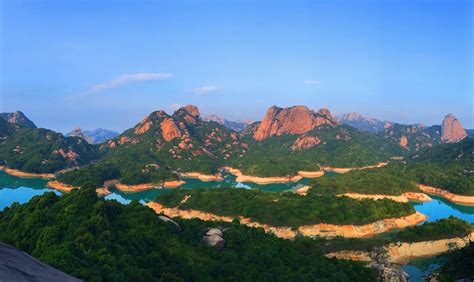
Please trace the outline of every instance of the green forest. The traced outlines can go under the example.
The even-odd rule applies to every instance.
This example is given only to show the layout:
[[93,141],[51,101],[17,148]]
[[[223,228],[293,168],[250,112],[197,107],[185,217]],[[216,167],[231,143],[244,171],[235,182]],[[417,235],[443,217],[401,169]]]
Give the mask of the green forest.
[[[65,168],[84,165],[100,157],[98,147],[89,144],[80,138],[76,137],[65,137],[61,134],[50,130],[39,128],[20,128],[0,142],[0,164],[5,164],[10,168],[35,173],[53,173]],[[58,151],[62,149],[65,154],[71,149],[76,155],[73,160],[63,156]]]
[[[302,196],[290,192],[282,193],[277,193],[254,190],[227,188],[217,188],[213,189],[195,189],[191,190],[179,189],[157,196],[156,201],[168,207],[177,207],[181,209],[193,209],[233,217],[244,216],[261,223],[265,223],[275,226],[287,226],[295,228],[304,225],[321,223],[342,224],[365,224],[386,218],[400,217],[409,215],[415,212],[414,208],[409,204],[396,202],[389,200],[355,200],[347,197],[321,196],[314,195]],[[185,195],[191,196],[185,203],[180,204]]]
[[400,195],[406,192],[418,192],[419,190],[415,182],[405,177],[392,173],[392,170],[383,168],[377,168],[373,169],[354,170],[344,174],[333,175],[326,177],[316,178],[310,181],[311,188],[309,193],[335,195],[347,193],[374,194],[393,195]]
[[[474,278],[474,243],[470,243],[469,245],[465,247],[460,249],[456,249],[452,251],[445,256],[447,259],[446,263],[437,271],[438,275],[437,280],[442,282],[461,281],[472,281]],[[462,279],[470,279],[468,280],[460,280]]]
[[[50,192],[33,198],[27,203],[22,205],[16,204],[0,212],[0,241],[16,246],[42,261],[56,268],[81,279],[89,281],[222,281],[230,277],[237,281],[369,281],[375,280],[373,271],[364,267],[361,263],[325,258],[318,243],[308,238],[299,238],[294,241],[280,239],[266,233],[261,229],[249,228],[237,223],[209,222],[175,219],[179,226],[161,221],[153,211],[135,201],[128,205],[123,205],[114,200],[105,200],[96,196],[94,187],[89,185],[61,197]],[[205,245],[202,241],[202,237],[210,227],[220,226],[226,229],[224,235],[225,245],[222,251]]]

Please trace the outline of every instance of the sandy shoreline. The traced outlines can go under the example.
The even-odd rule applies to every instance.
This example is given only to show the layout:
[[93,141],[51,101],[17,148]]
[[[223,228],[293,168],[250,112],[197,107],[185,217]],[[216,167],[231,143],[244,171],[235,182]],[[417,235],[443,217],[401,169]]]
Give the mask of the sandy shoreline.
[[337,195],[338,196],[344,196],[349,197],[355,199],[371,199],[375,200],[384,199],[389,199],[398,202],[404,203],[408,203],[409,201],[426,202],[433,200],[427,195],[423,193],[413,192],[407,192],[397,196],[395,195],[370,194],[348,193]]
[[467,196],[455,194],[443,189],[433,187],[420,184],[417,186],[424,192],[430,194],[436,195],[442,197],[451,202],[459,204],[470,205],[474,205],[474,196]]
[[120,183],[115,184],[115,188],[120,191],[127,193],[131,193],[140,192],[153,189],[168,188],[176,188],[184,184],[185,182],[186,181],[178,180],[174,180],[170,181],[165,181],[160,185],[155,184],[151,183],[145,183],[132,185],[128,185]]
[[224,179],[219,175],[208,175],[197,172],[188,172],[186,173],[182,172],[184,173],[180,173],[180,177],[187,178],[192,178],[207,182],[208,181],[220,181]]
[[[69,185],[59,181],[55,180],[47,182],[46,186],[49,188],[57,190],[63,193],[68,193],[72,191],[74,189],[80,189],[80,187]],[[96,193],[100,196],[106,196],[111,194],[111,193],[108,189],[107,182],[106,182],[103,187],[96,188]]]
[[330,172],[334,172],[342,174],[354,170],[361,170],[365,169],[378,168],[388,165],[388,162],[379,162],[378,164],[361,167],[347,168],[338,168],[326,166],[320,166],[322,170]]
[[[390,262],[400,264],[406,264],[413,259],[432,257],[448,252],[452,247],[462,248],[470,241],[474,240],[474,232],[465,237],[461,238],[458,237],[446,239],[416,242],[410,243],[406,242],[398,243],[391,243],[383,247],[383,249],[388,255]],[[326,254],[326,256],[341,259],[345,259],[370,262],[374,260],[369,252],[361,251],[344,250]]]
[[236,176],[236,182],[250,182],[258,184],[266,184],[285,183],[296,182],[304,178],[313,178],[320,177],[324,175],[324,171],[298,171],[297,175],[288,177],[281,176],[271,177],[262,177],[247,175],[245,175],[238,169],[230,167],[224,167],[228,172]]
[[[281,238],[287,239],[291,239],[300,234],[306,236],[310,236],[331,237],[340,236],[352,238],[368,237],[395,229],[405,228],[403,227],[413,226],[427,219],[426,216],[418,212],[408,216],[399,218],[390,218],[363,225],[339,225],[322,223],[313,225],[307,225],[301,226],[296,230],[289,227],[276,227],[266,224],[253,221],[249,218],[239,216],[240,223],[252,227],[263,228],[268,233],[272,233]],[[178,217],[187,219],[196,218],[207,221],[220,221],[231,222],[235,217],[217,215],[212,213],[204,212],[197,210],[181,210],[177,208],[168,208],[156,202],[150,202],[145,205],[151,208],[157,213],[162,213],[170,217]]]
[[50,179],[55,177],[55,174],[51,173],[31,173],[9,168],[2,166],[0,166],[0,170],[1,170],[10,175],[23,178],[37,178]]

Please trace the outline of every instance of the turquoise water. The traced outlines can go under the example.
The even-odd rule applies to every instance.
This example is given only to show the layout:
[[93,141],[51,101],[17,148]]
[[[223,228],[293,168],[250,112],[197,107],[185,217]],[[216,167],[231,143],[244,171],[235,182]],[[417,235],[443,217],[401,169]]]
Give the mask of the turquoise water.
[[410,262],[410,264],[405,265],[402,267],[404,271],[408,273],[410,277],[410,281],[425,281],[425,278],[431,273],[439,268],[443,263],[445,259],[442,255],[438,257],[430,258],[414,260]]
[[45,187],[47,181],[40,179],[28,179],[11,176],[7,174],[0,170],[0,211],[16,202],[21,203],[19,204],[25,203],[35,196],[44,194],[46,192],[53,192],[60,195],[60,192]]
[[[60,192],[46,188],[46,180],[40,179],[29,179],[14,177],[0,171],[0,211],[16,202],[21,203],[25,203],[35,196],[40,195],[48,191],[52,191],[58,195]],[[428,221],[433,221],[451,216],[455,216],[471,223],[474,223],[474,206],[467,206],[455,204],[438,197],[432,195],[433,201],[422,203],[412,203],[416,210],[428,216]],[[257,189],[276,192],[286,191],[296,189],[308,184],[309,179],[303,179],[297,182],[289,183],[261,185],[252,183],[239,183],[235,182],[235,176],[231,175],[225,175],[224,181],[215,181],[205,182],[195,179],[186,179],[186,184],[181,187],[189,189],[224,187],[230,187],[248,189]],[[411,281],[423,281],[423,278],[437,268],[442,264],[442,257],[438,257],[413,261],[402,267],[410,275]],[[114,199],[122,203],[127,204],[133,200],[137,200],[143,203],[154,200],[157,195],[173,190],[174,189],[154,189],[146,191],[134,193],[124,193],[115,189],[111,189],[112,194],[105,197],[110,200]],[[333,174],[331,174],[323,177],[329,177]]]
[[[439,219],[445,218],[451,215],[462,219],[470,223],[474,223],[474,206],[461,205],[452,203],[440,197],[430,195],[433,199],[432,201],[424,203],[413,203],[416,210],[428,216],[428,222],[435,221]],[[443,262],[443,257],[439,255],[439,257],[415,260],[402,267],[410,276],[410,281],[422,281],[432,272],[441,266]]]

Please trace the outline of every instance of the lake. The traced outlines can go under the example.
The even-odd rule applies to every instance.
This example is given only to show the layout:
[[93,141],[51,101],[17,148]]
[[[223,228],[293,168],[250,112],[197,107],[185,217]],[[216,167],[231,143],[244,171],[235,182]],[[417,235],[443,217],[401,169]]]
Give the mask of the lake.
[[[40,179],[30,179],[14,177],[0,171],[0,211],[16,202],[23,203],[28,201],[33,197],[49,191],[60,194],[58,191],[46,188],[46,180]],[[439,197],[432,196],[433,201],[422,203],[412,203],[416,210],[428,216],[428,221],[434,221],[442,218],[446,218],[452,215],[471,223],[474,223],[474,206],[467,206],[451,203]],[[261,185],[252,183],[241,183],[235,182],[235,175],[226,174],[223,181],[215,181],[205,182],[195,179],[186,179],[186,184],[181,187],[189,189],[203,188],[230,187],[248,189],[257,189],[276,192],[292,190],[307,185],[310,179],[303,179],[297,182],[276,184]],[[423,281],[423,277],[437,268],[442,262],[442,257],[418,260],[414,261],[402,268],[410,275],[411,281]],[[135,193],[124,193],[115,189],[111,189],[112,194],[105,197],[107,199],[114,199],[122,203],[127,204],[133,200],[137,200],[143,203],[154,200],[157,195],[173,189],[156,189]],[[331,174],[322,177],[329,177],[333,174]]]

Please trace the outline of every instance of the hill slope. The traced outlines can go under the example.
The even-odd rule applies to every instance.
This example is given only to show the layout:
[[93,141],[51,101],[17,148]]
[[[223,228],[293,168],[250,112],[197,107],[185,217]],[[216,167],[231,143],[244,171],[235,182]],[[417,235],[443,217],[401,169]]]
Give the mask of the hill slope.
[[[135,201],[128,205],[123,205],[115,201],[108,201],[96,196],[94,187],[88,186],[59,197],[52,192],[35,197],[23,205],[14,205],[0,213],[0,240],[16,246],[42,261],[83,280],[128,281],[221,281],[225,280],[248,281],[287,281],[291,280],[312,281],[320,279],[346,281],[374,281],[373,272],[359,263],[325,258],[318,244],[315,240],[298,239],[294,241],[279,239],[272,235],[266,234],[261,229],[249,228],[238,224],[218,223],[209,223],[196,220],[188,220],[174,219],[177,225],[170,222],[167,218],[156,215],[153,210]],[[203,242],[203,236],[210,228],[220,226],[225,230],[223,236],[225,240],[222,250],[207,246]]]

